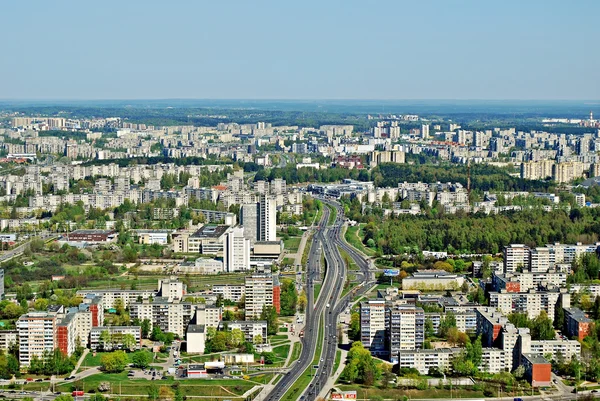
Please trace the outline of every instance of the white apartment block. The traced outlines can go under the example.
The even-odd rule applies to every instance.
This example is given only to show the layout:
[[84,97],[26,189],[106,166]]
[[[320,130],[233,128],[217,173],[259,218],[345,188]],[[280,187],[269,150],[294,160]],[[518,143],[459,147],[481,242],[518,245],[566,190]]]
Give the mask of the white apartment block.
[[444,371],[451,368],[451,362],[454,355],[462,351],[462,348],[442,348],[438,349],[423,349],[403,350],[398,353],[397,360],[400,368],[413,368],[418,370],[420,374],[427,375],[430,369],[436,369],[440,371]]
[[423,309],[418,307],[405,305],[396,305],[386,309],[386,322],[388,346],[390,361],[397,363],[396,357],[400,351],[417,349],[422,347],[424,340],[424,313]]
[[21,316],[16,323],[17,330],[19,334],[19,359],[22,366],[29,366],[32,356],[41,357],[44,351],[52,352],[57,347],[56,336],[56,327],[57,319],[55,315],[44,312],[31,312]]
[[375,355],[380,355],[387,354],[385,341],[386,339],[386,320],[385,301],[379,300],[370,300],[361,302],[360,307],[360,331],[361,341],[364,347],[369,350]]
[[221,295],[224,299],[229,300],[233,302],[240,302],[245,294],[245,285],[234,285],[224,284],[222,285],[213,285],[212,292],[217,295]]
[[497,348],[484,347],[482,350],[482,361],[480,367],[481,370],[488,373],[496,373],[503,372],[507,370],[506,359],[506,354],[504,350]]
[[185,294],[187,289],[185,284],[181,281],[176,278],[170,278],[166,279],[159,279],[158,284],[158,294],[162,297],[167,298],[169,302],[175,301],[182,300]]
[[569,361],[575,356],[579,361],[581,353],[581,346],[579,342],[575,340],[565,340],[559,339],[557,340],[533,341],[530,342],[530,352],[542,355],[546,355],[551,354],[555,361],[558,357],[560,353],[565,361]]
[[526,292],[507,292],[503,290],[500,292],[490,292],[490,307],[498,309],[505,314],[509,314],[515,312],[522,313],[526,313],[531,320],[538,316],[542,310],[546,311],[549,318],[553,320],[555,315],[555,308],[559,301],[564,309],[570,307],[570,294],[561,289],[561,291],[544,291],[538,292],[534,290],[530,290]]
[[2,350],[7,351],[11,345],[16,344],[18,344],[18,331],[16,330],[4,330],[0,331],[0,350]]
[[100,326],[98,327],[94,327],[90,332],[90,349],[94,351],[101,347],[100,340],[101,333],[105,331],[109,332],[111,339],[111,348],[114,349],[123,346],[122,340],[125,335],[132,335],[135,340],[136,347],[134,348],[139,349],[141,345],[141,326]]
[[131,303],[139,301],[137,299],[147,300],[158,295],[156,290],[122,290],[118,289],[114,290],[110,289],[104,289],[100,290],[81,290],[77,291],[77,295],[84,297],[91,296],[98,296],[103,298],[103,305],[106,309],[115,307],[115,302],[117,299],[121,299],[125,308],[129,307]]
[[256,321],[237,321],[221,322],[220,329],[224,328],[225,324],[229,330],[240,329],[244,333],[246,341],[253,342],[256,337],[260,335],[266,344],[268,338],[267,333],[267,322],[255,320]]
[[245,277],[245,316],[247,320],[260,318],[262,312],[264,307],[273,306],[273,286],[274,282],[271,274],[254,274],[250,276]]
[[223,265],[226,272],[235,272],[249,270],[250,266],[250,240],[244,236],[244,227],[238,227],[240,226],[229,229],[226,233],[223,242]]
[[528,269],[530,262],[530,248],[522,244],[512,244],[504,248],[504,271],[507,273],[513,273],[519,270],[523,271]]

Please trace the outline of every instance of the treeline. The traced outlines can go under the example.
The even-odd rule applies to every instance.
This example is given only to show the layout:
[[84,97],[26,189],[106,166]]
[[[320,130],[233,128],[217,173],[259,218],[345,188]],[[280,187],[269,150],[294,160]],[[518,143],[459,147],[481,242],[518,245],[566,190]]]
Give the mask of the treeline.
[[277,178],[281,178],[285,179],[287,184],[303,183],[308,182],[319,182],[326,183],[340,181],[348,178],[361,181],[369,181],[370,176],[367,170],[351,170],[337,167],[325,169],[317,169],[308,167],[304,167],[297,169],[295,165],[290,164],[282,168],[276,167],[269,170],[262,169],[257,171],[254,181],[265,180],[272,180]]
[[534,247],[556,242],[567,243],[594,243],[600,236],[600,209],[594,208],[574,209],[569,213],[560,209],[548,212],[538,209],[519,211],[496,215],[475,214],[471,215],[464,214],[432,216],[402,216],[392,217],[379,226],[372,222],[365,226],[363,242],[373,244],[372,239],[380,251],[384,254],[417,253],[421,250],[444,251],[451,253],[488,253],[495,254],[501,252],[504,246],[514,243],[521,243]]
[[[434,183],[439,181],[443,183],[452,182],[458,182],[467,187],[467,165],[434,165],[422,164],[416,165],[389,163],[379,165],[372,170],[371,177],[377,187],[395,187],[401,182],[417,182]],[[473,164],[471,168],[471,188],[483,191],[523,191],[548,192],[554,188],[552,183],[544,181],[538,181],[526,180],[509,175],[509,172],[505,169],[485,164]]]

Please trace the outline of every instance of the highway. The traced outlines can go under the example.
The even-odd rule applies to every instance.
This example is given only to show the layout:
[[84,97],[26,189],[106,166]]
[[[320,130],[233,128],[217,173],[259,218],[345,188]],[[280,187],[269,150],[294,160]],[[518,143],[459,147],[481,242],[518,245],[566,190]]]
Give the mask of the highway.
[[[313,289],[314,281],[320,279],[320,262],[323,243],[322,239],[322,235],[319,229],[312,238],[306,269],[306,286],[307,302],[304,333],[304,337],[302,341],[302,350],[298,361],[293,364],[288,372],[275,386],[272,390],[264,399],[268,401],[277,401],[282,399],[287,391],[312,363],[317,346],[319,327],[320,322],[323,316],[323,312],[327,305],[326,296],[321,295],[331,291],[334,286],[334,279],[331,274],[326,274],[321,293],[315,302]],[[324,208],[323,214],[318,227],[324,227],[328,220],[329,216],[329,208]],[[293,397],[297,398],[301,395],[298,394]]]
[[[265,398],[270,401],[281,400],[285,394],[308,368],[312,369],[312,365],[317,345],[320,321],[324,321],[324,333],[322,351],[317,364],[317,368],[313,370],[314,376],[307,389],[303,393],[293,394],[293,399],[312,400],[316,399],[332,373],[337,347],[337,325],[339,316],[348,305],[353,298],[363,293],[374,280],[374,275],[370,268],[370,261],[342,239],[342,229],[344,221],[343,211],[339,203],[322,198],[320,200],[337,209],[337,214],[333,225],[325,227],[329,219],[330,211],[328,207],[323,207],[323,214],[312,240],[306,271],[307,312],[302,352],[298,360]],[[363,281],[353,290],[341,297],[347,276],[346,266],[339,251],[338,246],[346,252],[355,261],[361,272]],[[321,263],[321,254],[325,256],[326,266],[325,276],[318,299],[314,299],[313,281],[320,279]]]

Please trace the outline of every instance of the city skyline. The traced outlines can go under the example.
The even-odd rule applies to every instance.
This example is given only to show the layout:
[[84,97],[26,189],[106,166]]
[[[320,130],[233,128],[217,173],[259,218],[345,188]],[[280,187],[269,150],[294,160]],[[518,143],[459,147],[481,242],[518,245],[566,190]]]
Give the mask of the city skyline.
[[600,56],[591,49],[594,20],[600,5],[592,0],[573,3],[532,1],[523,4],[512,1],[495,4],[466,1],[450,3],[438,1],[425,4],[409,2],[379,2],[376,7],[357,2],[284,4],[268,2],[256,4],[226,4],[182,2],[165,8],[162,3],[133,1],[123,4],[108,1],[98,5],[69,2],[49,5],[38,1],[34,7],[15,2],[5,6],[7,19],[0,28],[0,34],[10,39],[0,47],[9,57],[0,67],[5,80],[0,98],[13,100],[26,99],[316,99],[453,99],[576,100],[600,98],[600,89],[594,73],[600,63]]

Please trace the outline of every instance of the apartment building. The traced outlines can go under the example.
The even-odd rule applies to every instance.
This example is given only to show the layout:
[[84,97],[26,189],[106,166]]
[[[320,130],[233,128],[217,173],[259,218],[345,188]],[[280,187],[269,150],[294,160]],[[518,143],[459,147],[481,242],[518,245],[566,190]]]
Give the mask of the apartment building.
[[244,236],[244,227],[237,226],[227,231],[223,240],[223,265],[226,272],[235,272],[250,270],[250,240]]
[[45,351],[52,352],[57,346],[56,338],[57,318],[55,314],[44,312],[30,312],[21,316],[16,322],[16,326],[19,337],[19,360],[22,366],[29,366],[31,359],[35,356],[40,358]]
[[120,298],[125,308],[129,307],[131,303],[141,300],[147,300],[158,295],[156,290],[131,290],[109,289],[102,289],[100,290],[81,290],[77,291],[77,295],[87,298],[100,297],[102,298],[102,304],[105,309],[114,308],[116,305],[116,300]]
[[240,329],[244,333],[246,341],[253,342],[257,336],[261,336],[265,344],[268,338],[267,331],[267,322],[257,320],[249,321],[237,321],[221,322],[219,329],[223,329],[226,325],[229,330]]
[[161,297],[157,297],[152,300],[144,300],[141,302],[132,302],[129,307],[130,309],[130,316],[132,320],[137,318],[141,321],[148,319],[151,323],[152,327],[157,326],[164,332],[169,332],[174,333],[180,336],[184,336],[185,332],[185,328],[192,318],[195,311],[195,309],[191,303],[182,303],[169,301],[168,298]]
[[174,277],[169,278],[161,279],[158,280],[158,296],[167,298],[169,302],[182,300],[187,291],[187,286],[181,281]]
[[593,327],[594,322],[581,310],[578,308],[564,308],[565,318],[565,325],[564,329],[565,333],[568,337],[575,338],[579,339],[581,341],[588,335],[589,335]]
[[475,332],[477,327],[477,315],[474,309],[471,311],[464,311],[443,313],[435,312],[427,312],[424,314],[425,320],[430,320],[432,323],[434,331],[438,331],[441,319],[447,315],[448,313],[452,313],[456,321],[456,326],[458,331],[466,333]]
[[12,345],[17,344],[18,344],[18,331],[16,330],[0,330],[0,350],[7,351]]
[[238,285],[224,284],[220,285],[216,284],[212,288],[212,292],[216,295],[221,295],[223,299],[232,301],[233,302],[240,302],[245,294],[245,285]]
[[440,371],[445,371],[451,368],[451,363],[453,356],[463,351],[461,348],[440,348],[438,349],[422,349],[400,350],[395,358],[396,359],[400,369],[405,368],[413,368],[418,370],[420,374],[425,375],[429,374],[431,368]]
[[274,306],[274,282],[272,274],[254,274],[251,276],[247,276],[245,279],[245,316],[247,320],[260,318],[262,312],[264,307]]
[[528,270],[530,263],[530,248],[522,244],[511,244],[503,249],[504,257],[504,273],[513,273],[519,271]]
[[508,292],[504,289],[499,292],[490,292],[490,307],[499,309],[502,313],[507,314],[514,312],[522,313],[526,313],[530,319],[534,319],[540,314],[542,310],[547,312],[548,317],[553,320],[555,315],[556,306],[560,303],[563,308],[568,308],[570,305],[570,294],[563,288],[559,290],[543,291],[530,290],[526,292]]
[[386,348],[386,308],[385,301],[379,300],[368,300],[360,303],[360,334],[362,345],[374,355],[381,356],[389,354]]
[[132,335],[135,341],[135,349],[139,349],[141,346],[141,326],[99,326],[91,329],[90,334],[90,348],[93,352],[105,345],[101,343],[100,339],[102,332],[107,331],[110,336],[110,349],[118,349],[123,348],[123,339],[125,335]]
[[425,319],[423,309],[418,307],[405,305],[399,305],[386,308],[387,345],[387,349],[392,363],[398,363],[394,356],[399,354],[401,351],[422,348],[424,340],[424,323]]

